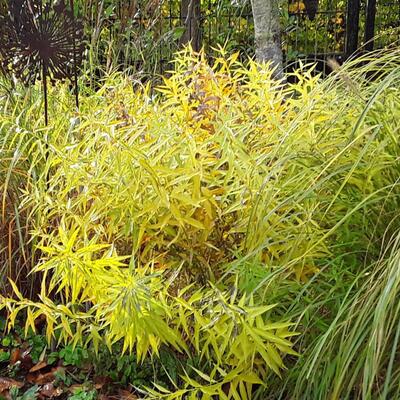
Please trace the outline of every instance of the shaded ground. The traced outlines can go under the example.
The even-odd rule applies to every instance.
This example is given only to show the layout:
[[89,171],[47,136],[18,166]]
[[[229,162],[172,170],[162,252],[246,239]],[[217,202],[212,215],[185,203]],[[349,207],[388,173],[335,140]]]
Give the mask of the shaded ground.
[[[29,333],[26,339],[22,329],[18,329],[10,333],[6,333],[4,319],[0,319],[0,400],[66,399],[80,400],[109,399],[120,399],[131,400],[139,398],[134,389],[133,385],[127,382],[136,380],[138,384],[142,383],[146,377],[137,370],[134,356],[123,356],[119,360],[113,359],[108,355],[108,362],[104,362],[104,357],[100,354],[95,357],[81,347],[61,346],[55,352],[48,348],[44,335]],[[143,372],[147,368],[143,366]]]

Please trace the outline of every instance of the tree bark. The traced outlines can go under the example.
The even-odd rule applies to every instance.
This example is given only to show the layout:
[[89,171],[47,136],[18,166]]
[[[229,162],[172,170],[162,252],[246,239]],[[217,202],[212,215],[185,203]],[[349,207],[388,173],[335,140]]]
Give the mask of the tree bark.
[[279,0],[251,0],[255,32],[256,58],[258,62],[263,63],[269,62],[274,70],[274,77],[280,79],[284,77],[283,72],[283,59],[281,43],[281,34],[279,12]]
[[201,17],[200,0],[181,0],[181,18],[182,24],[186,29],[180,40],[181,45],[184,45],[190,43],[194,51],[199,51],[201,43],[200,32],[200,21]]

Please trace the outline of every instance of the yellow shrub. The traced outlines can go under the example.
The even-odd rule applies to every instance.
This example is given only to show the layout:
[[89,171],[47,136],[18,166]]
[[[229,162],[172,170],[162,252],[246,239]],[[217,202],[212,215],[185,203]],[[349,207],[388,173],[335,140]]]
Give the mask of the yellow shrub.
[[[34,217],[31,236],[41,258],[33,270],[44,274],[40,303],[26,301],[14,286],[18,300],[3,299],[10,312],[11,325],[22,308],[27,310],[27,330],[42,313],[47,317],[47,333],[49,340],[57,331],[59,340],[92,343],[96,349],[103,340],[109,346],[122,340],[124,351],[135,351],[140,359],[157,352],[163,343],[178,351],[210,360],[207,371],[197,371],[203,384],[187,379],[180,396],[220,395],[228,381],[232,392],[227,398],[251,398],[251,384],[261,384],[268,368],[278,373],[283,366],[281,354],[293,353],[287,323],[274,323],[270,305],[255,305],[253,295],[237,294],[238,280],[244,280],[251,263],[262,271],[256,285],[271,273],[282,272],[281,276],[305,280],[330,253],[332,244],[345,240],[348,230],[357,226],[361,244],[378,219],[365,208],[381,197],[396,195],[391,186],[398,145],[392,119],[388,116],[382,129],[376,129],[376,112],[382,107],[380,96],[385,88],[366,88],[364,96],[375,96],[376,103],[368,103],[333,78],[322,85],[310,70],[296,72],[297,83],[283,87],[272,79],[270,71],[250,62],[247,68],[237,61],[237,54],[227,58],[223,54],[210,66],[203,56],[184,51],[177,59],[175,69],[155,94],[148,87],[134,88],[132,81],[121,76],[110,77],[99,91],[83,98],[80,114],[68,120],[65,116],[70,100],[66,87],[59,86],[57,99],[52,93],[52,110],[59,116],[48,131],[49,154],[42,158],[43,140],[23,150],[34,155],[21,201]],[[20,133],[21,120],[5,112],[2,126]],[[396,92],[387,93],[384,101],[396,103]],[[49,300],[56,292],[62,300],[62,305]],[[8,145],[11,152],[15,143],[13,139]],[[233,280],[225,272],[235,272]],[[24,122],[32,123],[32,114]],[[37,139],[43,133],[35,129]],[[87,312],[82,304],[91,305]]]

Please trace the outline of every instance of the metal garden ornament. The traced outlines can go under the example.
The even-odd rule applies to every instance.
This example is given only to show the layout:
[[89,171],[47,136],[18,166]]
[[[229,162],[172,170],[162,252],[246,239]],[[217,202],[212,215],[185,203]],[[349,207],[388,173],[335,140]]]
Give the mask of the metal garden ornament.
[[42,81],[44,100],[44,110],[45,124],[48,125],[48,80],[52,82],[69,80],[73,82],[75,90],[75,101],[77,109],[79,105],[77,76],[79,65],[81,64],[84,51],[83,36],[83,25],[74,15],[74,7],[73,0],[69,1],[69,9],[63,0],[55,2],[38,0],[9,0],[7,6],[0,7],[0,24],[1,28],[0,37],[0,67],[2,72],[6,74],[12,74],[23,83],[27,85],[33,84],[38,80]]

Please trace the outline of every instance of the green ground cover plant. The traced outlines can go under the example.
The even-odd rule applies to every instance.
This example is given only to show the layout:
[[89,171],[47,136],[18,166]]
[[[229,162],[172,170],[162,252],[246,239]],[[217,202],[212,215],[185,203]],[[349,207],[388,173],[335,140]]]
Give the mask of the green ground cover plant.
[[6,83],[0,94],[0,182],[2,230],[0,237],[1,304],[10,330],[21,321],[26,334],[39,330],[49,345],[88,349],[94,353],[110,352],[116,357],[135,357],[136,363],[174,364],[173,373],[144,382],[134,381],[141,396],[149,398],[188,399],[305,398],[370,398],[395,396],[398,387],[398,335],[397,282],[400,149],[397,120],[400,113],[399,50],[347,63],[323,81],[307,66],[294,73],[297,83],[284,85],[271,78],[271,71],[252,62],[242,64],[237,54],[228,57],[222,50],[211,66],[204,55],[185,50],[178,54],[173,70],[158,88],[141,85],[123,73],[108,75],[97,90],[82,85],[81,109],[76,114],[68,86],[60,84],[50,90],[50,126],[43,128],[40,88],[6,90]]

